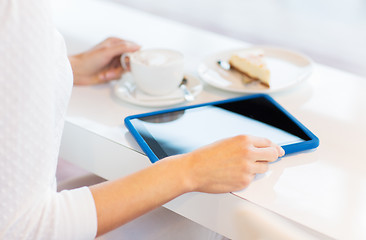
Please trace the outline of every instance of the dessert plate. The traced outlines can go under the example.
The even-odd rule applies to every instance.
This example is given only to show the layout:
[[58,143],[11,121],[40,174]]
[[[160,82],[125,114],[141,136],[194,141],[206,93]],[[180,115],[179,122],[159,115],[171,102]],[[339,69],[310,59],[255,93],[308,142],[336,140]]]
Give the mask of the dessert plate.
[[[198,70],[199,76],[208,84],[223,90],[234,92],[249,93],[268,93],[280,91],[294,86],[300,83],[309,77],[312,71],[312,60],[308,57],[302,54],[285,49],[265,46],[254,46],[249,48],[227,50],[208,57],[199,65]],[[265,60],[271,73],[270,84],[270,88],[268,88],[256,81],[244,84],[243,81],[243,75],[234,70],[226,70],[217,63],[219,61],[228,61],[231,55],[239,51],[252,51],[256,49],[261,49],[264,53]]]
[[[175,105],[186,101],[183,90],[178,87],[175,91],[168,95],[160,96],[154,96],[146,94],[137,88],[134,82],[133,77],[130,73],[125,73],[122,77],[115,85],[113,90],[115,95],[119,98],[125,101],[139,106],[156,107]],[[186,86],[188,90],[194,96],[198,95],[202,90],[202,85],[201,81],[197,78],[190,75],[184,75],[187,80]]]

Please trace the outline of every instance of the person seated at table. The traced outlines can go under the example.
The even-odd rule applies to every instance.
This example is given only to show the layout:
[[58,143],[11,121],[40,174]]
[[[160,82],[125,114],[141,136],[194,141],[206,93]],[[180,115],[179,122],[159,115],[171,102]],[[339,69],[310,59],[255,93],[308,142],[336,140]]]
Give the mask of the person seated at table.
[[138,50],[139,46],[131,42],[116,38],[109,38],[90,50],[68,58],[62,37],[55,31],[52,22],[50,2],[46,1],[13,0],[0,2],[0,79],[1,83],[0,94],[0,143],[0,239],[92,239],[120,226],[152,210],[177,197],[188,192],[223,193],[240,190],[248,186],[256,174],[267,172],[268,164],[284,154],[283,149],[267,139],[251,136],[237,136],[214,143],[190,153],[169,157],[127,177],[92,186],[57,192],[55,174],[63,125],[74,78],[74,84],[83,85],[100,84],[119,78],[123,72],[119,62],[121,54]]

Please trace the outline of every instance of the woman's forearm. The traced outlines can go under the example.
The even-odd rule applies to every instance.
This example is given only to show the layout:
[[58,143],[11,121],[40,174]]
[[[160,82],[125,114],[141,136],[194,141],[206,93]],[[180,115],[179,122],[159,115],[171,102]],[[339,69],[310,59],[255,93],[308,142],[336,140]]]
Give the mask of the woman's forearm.
[[183,159],[174,159],[162,160],[145,169],[124,178],[90,187],[96,206],[98,221],[98,235],[101,235],[130,221],[162,205],[176,197],[192,190],[189,182],[189,178],[186,174],[187,166],[183,166],[185,161],[180,161]]

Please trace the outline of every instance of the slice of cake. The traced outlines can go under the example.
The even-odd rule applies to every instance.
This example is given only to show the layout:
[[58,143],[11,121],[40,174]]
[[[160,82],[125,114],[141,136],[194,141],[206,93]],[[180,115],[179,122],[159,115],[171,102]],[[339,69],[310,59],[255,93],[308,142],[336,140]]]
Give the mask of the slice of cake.
[[248,51],[244,51],[236,53],[231,56],[229,60],[229,64],[235,69],[240,72],[248,76],[253,79],[258,80],[265,86],[270,87],[270,71],[267,66],[264,57],[263,51],[258,49],[259,50]]

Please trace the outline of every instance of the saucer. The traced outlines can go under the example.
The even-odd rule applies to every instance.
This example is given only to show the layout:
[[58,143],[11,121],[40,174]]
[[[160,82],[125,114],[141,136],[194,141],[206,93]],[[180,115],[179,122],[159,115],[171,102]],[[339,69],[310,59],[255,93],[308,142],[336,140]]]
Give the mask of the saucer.
[[[125,73],[122,77],[114,86],[114,94],[120,99],[133,104],[141,106],[156,107],[175,105],[181,103],[185,102],[184,94],[182,89],[178,88],[173,92],[167,95],[159,96],[155,96],[149,95],[143,92],[137,88],[134,82],[133,77],[130,73]],[[194,96],[198,95],[202,90],[202,85],[201,81],[197,78],[193,76],[185,74],[185,78],[187,79],[187,88],[192,94]]]

